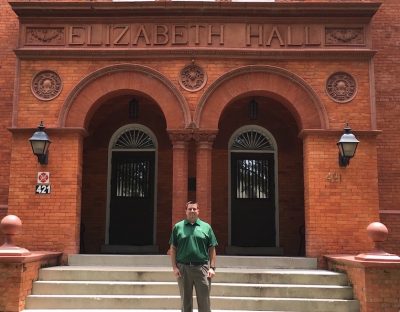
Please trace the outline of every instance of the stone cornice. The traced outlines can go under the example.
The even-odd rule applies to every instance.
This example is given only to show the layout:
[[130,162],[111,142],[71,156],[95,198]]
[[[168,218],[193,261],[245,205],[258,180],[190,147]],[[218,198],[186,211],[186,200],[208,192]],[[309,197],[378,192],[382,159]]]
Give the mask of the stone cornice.
[[[343,129],[305,129],[300,132],[299,137],[303,138],[309,135],[324,136],[335,136],[339,138],[343,133]],[[358,137],[365,137],[367,136],[372,137],[376,137],[382,133],[382,131],[380,130],[361,130],[353,129],[353,133]]]
[[21,48],[14,51],[19,59],[45,59],[54,58],[58,59],[62,58],[66,59],[81,58],[92,58],[105,59],[109,58],[128,59],[133,59],[154,57],[161,58],[192,58],[198,56],[213,58],[223,58],[227,57],[234,58],[273,59],[346,59],[362,59],[367,60],[372,58],[377,52],[369,49],[290,49],[283,50],[273,49],[268,50],[258,49],[251,49],[197,48],[179,48],[157,49],[144,49],[140,48],[134,49],[73,49],[51,48]]
[[[84,137],[88,136],[88,134],[87,130],[83,128],[73,127],[57,127],[51,128],[45,127],[45,132],[49,134],[54,133],[66,133],[66,134],[70,133],[72,134],[77,133]],[[13,127],[7,129],[12,133],[28,133],[33,134],[36,130],[37,132],[37,128],[21,128]]]
[[310,18],[315,17],[335,17],[339,18],[346,17],[354,18],[361,17],[371,18],[382,4],[379,2],[362,2],[358,1],[350,2],[333,3],[329,2],[285,2],[263,3],[235,2],[182,2],[166,1],[132,2],[59,2],[27,1],[23,1],[9,1],[15,13],[20,17],[104,17],[119,18],[137,16],[189,16],[228,16],[233,17],[238,16],[255,17],[259,16],[266,17],[306,17]]

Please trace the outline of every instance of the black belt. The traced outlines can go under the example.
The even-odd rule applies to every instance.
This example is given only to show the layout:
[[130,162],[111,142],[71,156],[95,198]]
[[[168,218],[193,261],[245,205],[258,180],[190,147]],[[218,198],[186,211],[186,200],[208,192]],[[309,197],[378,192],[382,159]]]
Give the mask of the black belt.
[[205,261],[201,262],[177,262],[180,264],[192,266],[198,266],[206,264],[208,264],[208,261]]

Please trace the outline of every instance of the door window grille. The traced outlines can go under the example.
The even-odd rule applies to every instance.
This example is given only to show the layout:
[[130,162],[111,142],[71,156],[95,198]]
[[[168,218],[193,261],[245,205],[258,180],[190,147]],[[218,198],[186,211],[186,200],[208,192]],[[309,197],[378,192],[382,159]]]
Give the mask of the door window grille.
[[116,196],[119,197],[142,198],[147,198],[150,194],[150,162],[146,160],[133,160],[135,161],[127,160],[119,161],[116,165]]
[[259,160],[255,159],[237,159],[237,171],[236,175],[237,179],[236,188],[236,199],[265,199],[269,197],[268,176],[268,164],[267,160],[263,159]]

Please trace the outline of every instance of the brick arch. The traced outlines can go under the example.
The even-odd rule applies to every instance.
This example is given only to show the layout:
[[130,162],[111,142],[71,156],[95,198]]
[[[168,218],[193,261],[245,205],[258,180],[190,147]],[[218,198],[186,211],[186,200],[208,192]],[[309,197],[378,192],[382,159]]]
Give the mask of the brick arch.
[[70,93],[61,109],[58,121],[60,127],[85,127],[86,120],[95,105],[97,105],[106,98],[124,93],[138,92],[146,95],[157,103],[163,112],[166,119],[168,129],[177,129],[184,128],[190,124],[191,120],[190,110],[185,99],[175,86],[165,77],[160,73],[146,66],[131,64],[119,64],[100,69],[90,74],[81,80]]
[[199,128],[214,129],[218,129],[218,123],[222,112],[225,107],[240,97],[253,95],[271,97],[285,105],[292,113],[297,121],[300,129],[327,129],[329,125],[328,117],[325,108],[312,88],[300,77],[284,69],[271,66],[250,65],[233,70],[220,77],[209,87],[200,100],[194,115],[194,122]]

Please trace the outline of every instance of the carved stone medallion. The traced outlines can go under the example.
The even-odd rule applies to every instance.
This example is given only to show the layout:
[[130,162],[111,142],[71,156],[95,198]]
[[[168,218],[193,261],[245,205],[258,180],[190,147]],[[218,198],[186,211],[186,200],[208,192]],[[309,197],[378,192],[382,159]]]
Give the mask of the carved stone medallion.
[[344,103],[351,101],[355,96],[357,91],[357,87],[355,79],[349,74],[344,72],[336,72],[329,77],[326,83],[326,91],[330,98],[334,100],[335,102]]
[[47,101],[51,100],[57,97],[60,93],[62,89],[62,84],[61,79],[57,73],[49,70],[45,70],[40,72],[36,74],[32,80],[31,89],[34,96],[40,100]]
[[207,81],[207,76],[204,70],[199,66],[193,63],[183,68],[180,73],[179,82],[180,84],[185,90],[193,92],[197,91],[203,88],[205,85]]

